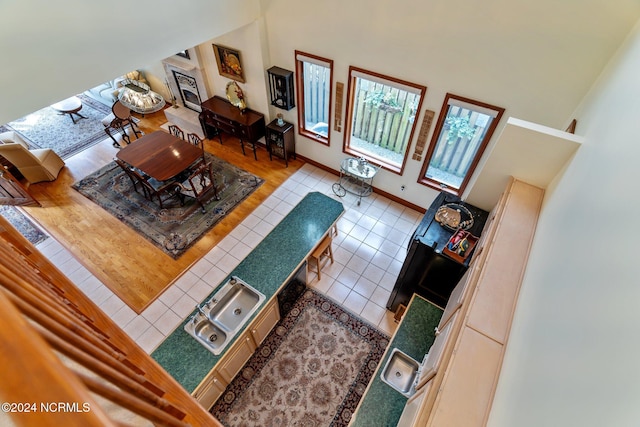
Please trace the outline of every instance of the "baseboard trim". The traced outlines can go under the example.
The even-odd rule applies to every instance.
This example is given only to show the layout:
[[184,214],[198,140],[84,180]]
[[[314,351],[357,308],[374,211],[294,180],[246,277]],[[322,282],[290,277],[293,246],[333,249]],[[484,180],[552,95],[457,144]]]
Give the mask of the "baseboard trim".
[[[378,194],[385,197],[406,207],[408,207],[421,213],[425,213],[426,209],[396,196],[392,194],[375,187],[373,187],[373,191]],[[310,164],[335,175],[340,177],[340,172],[314,160],[301,155],[296,153],[296,157]]]

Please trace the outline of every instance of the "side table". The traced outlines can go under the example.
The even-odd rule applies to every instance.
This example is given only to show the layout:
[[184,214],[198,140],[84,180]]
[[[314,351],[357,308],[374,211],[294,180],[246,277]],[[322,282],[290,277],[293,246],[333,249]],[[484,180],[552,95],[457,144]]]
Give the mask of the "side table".
[[288,167],[288,159],[292,156],[296,160],[294,134],[294,128],[292,124],[284,121],[282,126],[278,125],[277,120],[274,120],[266,126],[266,143],[269,154],[270,160],[272,160],[273,155],[284,159],[286,167]]
[[341,162],[340,173],[340,178],[338,182],[334,183],[332,187],[333,191],[337,196],[342,197],[349,193],[358,197],[357,205],[360,205],[362,197],[368,197],[373,191],[373,180],[379,169],[379,168],[370,163],[365,158],[346,158]]
[[74,115],[78,116],[78,120],[83,118],[85,119],[87,118],[79,113],[82,108],[82,104],[81,100],[77,96],[73,96],[50,106],[57,111],[62,115],[69,115],[73,123],[76,124],[76,120],[74,117]]

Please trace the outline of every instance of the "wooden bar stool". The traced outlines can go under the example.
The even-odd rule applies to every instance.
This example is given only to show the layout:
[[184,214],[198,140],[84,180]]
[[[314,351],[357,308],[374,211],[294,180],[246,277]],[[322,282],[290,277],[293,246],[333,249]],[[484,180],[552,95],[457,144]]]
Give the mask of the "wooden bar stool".
[[[326,236],[314,250],[310,256],[310,258],[314,261],[317,272],[318,280],[322,279],[321,278],[321,269],[330,259],[332,264],[334,261],[331,244],[332,242],[332,238],[330,234]],[[308,268],[311,268],[311,263],[308,262]]]

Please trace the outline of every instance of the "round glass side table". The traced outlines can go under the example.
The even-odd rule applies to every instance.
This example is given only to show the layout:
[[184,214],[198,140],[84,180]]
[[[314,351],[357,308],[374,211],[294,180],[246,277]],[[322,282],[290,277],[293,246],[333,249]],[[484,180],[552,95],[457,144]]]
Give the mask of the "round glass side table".
[[365,158],[346,158],[341,162],[340,171],[340,178],[338,182],[334,183],[332,187],[333,191],[337,196],[342,197],[347,193],[352,194],[358,197],[357,205],[360,205],[363,197],[368,197],[373,191],[373,180],[379,169],[380,168],[370,163]]

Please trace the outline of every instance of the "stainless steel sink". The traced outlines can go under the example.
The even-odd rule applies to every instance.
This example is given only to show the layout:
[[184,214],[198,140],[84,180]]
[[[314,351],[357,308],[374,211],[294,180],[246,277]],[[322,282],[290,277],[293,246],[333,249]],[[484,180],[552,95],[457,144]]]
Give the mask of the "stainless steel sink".
[[232,278],[220,291],[215,294],[213,298],[206,303],[204,309],[207,315],[212,322],[232,334],[238,331],[255,311],[260,304],[265,299],[264,295],[244,282],[237,278]]
[[191,320],[185,327],[186,331],[207,348],[215,354],[220,354],[220,353],[228,341],[228,334],[208,320],[208,318],[200,316],[195,316]]
[[194,314],[183,329],[215,355],[220,354],[232,340],[262,303],[266,296],[237,277],[232,277],[223,287],[201,306],[197,306],[198,311]]
[[383,369],[380,375],[382,381],[390,386],[408,398],[415,393],[415,384],[418,376],[420,364],[415,360],[397,348],[394,348]]

